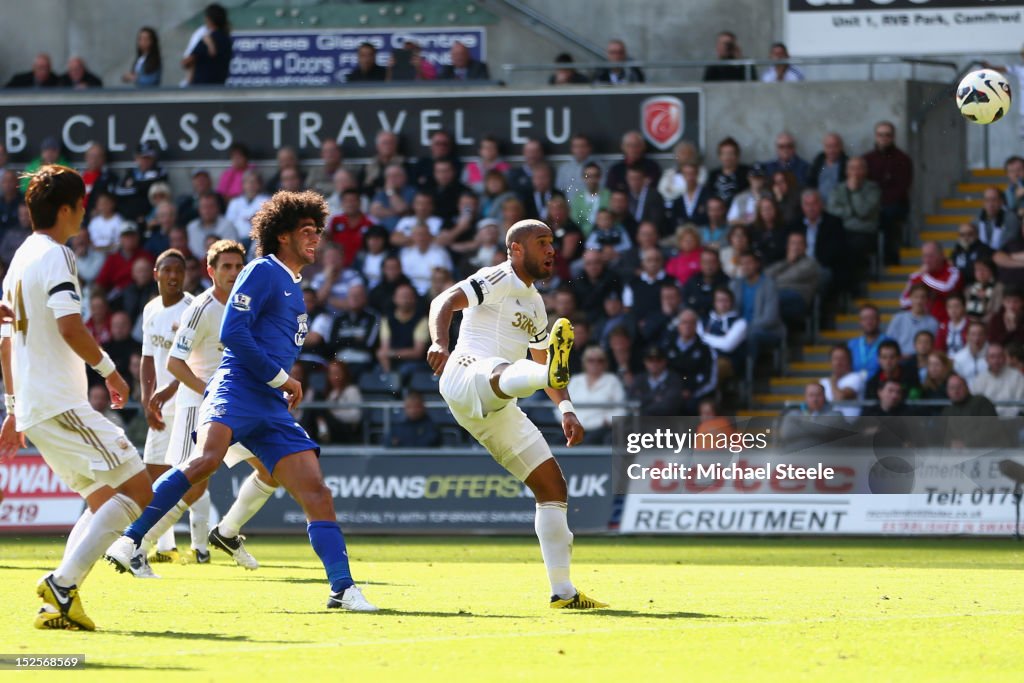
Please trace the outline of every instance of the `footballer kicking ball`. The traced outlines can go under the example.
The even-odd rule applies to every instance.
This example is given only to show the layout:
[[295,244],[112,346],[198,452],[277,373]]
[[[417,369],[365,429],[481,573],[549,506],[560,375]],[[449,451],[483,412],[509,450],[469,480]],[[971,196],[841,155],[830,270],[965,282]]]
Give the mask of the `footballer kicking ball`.
[[990,124],[1005,116],[1009,111],[1011,100],[1011,88],[1004,75],[992,69],[981,69],[967,74],[959,83],[956,93],[956,104],[960,112],[967,120],[980,124]]

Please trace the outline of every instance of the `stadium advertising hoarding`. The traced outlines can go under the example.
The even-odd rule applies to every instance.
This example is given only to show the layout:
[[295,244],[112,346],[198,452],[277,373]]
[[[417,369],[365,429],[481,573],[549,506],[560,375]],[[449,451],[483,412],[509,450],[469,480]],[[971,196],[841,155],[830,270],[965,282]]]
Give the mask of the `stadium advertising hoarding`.
[[420,45],[422,58],[439,68],[450,63],[450,49],[456,41],[464,43],[474,60],[486,61],[486,30],[481,27],[460,27],[455,28],[387,29],[365,31],[327,28],[307,31],[251,30],[232,32],[233,52],[228,82],[229,86],[328,86],[346,82],[348,73],[356,66],[358,49],[361,44],[370,42],[377,50],[377,64],[387,67],[394,50],[402,48],[408,40]]
[[84,502],[80,496],[65,485],[37,453],[26,453],[6,462],[0,462],[0,488],[5,498],[0,504],[0,534],[33,530],[38,531],[70,529],[84,509]]
[[93,100],[89,93],[51,103],[34,103],[32,97],[9,96],[1,113],[2,141],[13,158],[26,161],[36,156],[42,139],[56,135],[70,153],[82,154],[93,139],[107,146],[114,161],[131,161],[137,144],[150,141],[162,150],[162,161],[224,164],[230,144],[239,141],[249,146],[255,158],[273,158],[276,148],[291,144],[306,158],[318,158],[321,140],[332,137],[341,143],[346,159],[357,160],[373,157],[376,132],[387,129],[401,136],[403,153],[413,157],[429,154],[429,137],[440,129],[452,133],[461,153],[472,157],[482,136],[491,134],[508,143],[512,154],[529,138],[541,139],[550,154],[569,154],[571,134],[581,132],[593,138],[596,154],[618,155],[623,130],[642,130],[655,151],[668,153],[678,140],[689,140],[703,147],[703,103],[701,90],[652,88],[535,92],[521,92],[501,90],[435,91],[429,88],[415,91],[384,89],[371,91],[360,89],[289,92],[234,91],[215,98],[209,93],[184,93],[158,102],[135,94]]
[[[535,510],[533,495],[523,484],[500,468],[488,454],[446,455],[435,451],[427,453],[321,457],[324,480],[333,495],[338,520],[345,532],[448,533],[483,533],[492,532],[533,533]],[[559,457],[569,488],[570,514],[574,531],[591,532],[607,530],[612,504],[608,456],[582,454]],[[299,505],[279,489],[249,524],[250,529],[272,532],[305,532],[305,517]],[[210,488],[213,504],[220,510],[228,509],[248,472],[246,466],[213,477]]]
[[620,529],[625,533],[676,534],[728,534],[1011,535],[1015,528],[1014,481],[1003,473],[1004,462],[1016,458],[1023,421],[992,418],[863,418],[851,423],[840,417],[811,418],[794,415],[775,421],[748,419],[709,428],[690,418],[616,419],[612,485],[616,494],[625,496]]
[[1018,52],[1024,35],[1024,0],[784,0],[786,41],[790,54],[796,56],[969,54]]
[[[531,492],[484,453],[469,455],[442,455],[435,451],[430,453],[338,456],[321,457],[325,483],[332,492],[339,521],[346,531],[385,532],[485,533],[493,531],[532,533],[535,510]],[[5,495],[0,507],[0,534],[30,531],[65,531],[71,528],[84,508],[83,500],[63,484],[37,453],[24,454],[0,466],[0,489]],[[608,455],[592,454],[567,455],[559,459],[567,480],[574,529],[583,532],[607,531],[612,502]],[[299,505],[279,488],[248,526],[254,530],[305,533],[305,518]],[[215,520],[231,506],[242,483],[252,470],[244,465],[232,470],[223,469],[209,481]]]

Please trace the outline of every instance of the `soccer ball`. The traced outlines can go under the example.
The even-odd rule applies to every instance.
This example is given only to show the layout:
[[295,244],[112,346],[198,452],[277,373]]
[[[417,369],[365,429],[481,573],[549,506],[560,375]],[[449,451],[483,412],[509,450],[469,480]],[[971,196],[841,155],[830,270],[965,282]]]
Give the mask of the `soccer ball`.
[[989,69],[970,72],[959,83],[956,93],[956,104],[962,115],[970,121],[980,124],[989,124],[1002,118],[1009,110],[1011,102],[1011,87],[1002,73]]

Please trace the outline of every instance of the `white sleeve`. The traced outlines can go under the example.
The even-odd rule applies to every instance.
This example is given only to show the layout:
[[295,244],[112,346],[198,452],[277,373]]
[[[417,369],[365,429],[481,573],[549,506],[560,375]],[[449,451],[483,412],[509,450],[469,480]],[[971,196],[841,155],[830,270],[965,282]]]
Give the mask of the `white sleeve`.
[[480,271],[455,285],[465,293],[469,304],[467,309],[485,303],[492,304],[499,303],[507,296],[511,279],[503,269],[495,268]]
[[77,272],[77,267],[73,253],[67,247],[62,247],[52,249],[45,254],[44,285],[47,292],[47,306],[54,314],[54,318],[59,318],[75,314],[82,315],[82,304]]
[[143,335],[142,346],[142,356],[155,356],[155,347],[152,342],[152,338],[149,333],[149,329],[152,316],[153,307],[148,305],[143,309],[142,330]]
[[858,398],[862,397],[865,385],[865,377],[859,372],[852,372],[839,379],[837,385],[839,389],[853,389]]
[[634,293],[631,285],[627,284],[623,289],[622,293],[621,300],[623,307],[628,309],[633,307],[634,303]]
[[333,316],[328,313],[322,313],[315,318],[310,328],[310,333],[316,333],[325,341],[330,341],[331,328],[333,324]]
[[185,361],[189,358],[190,354],[196,343],[205,339],[205,333],[204,316],[198,314],[203,307],[194,303],[183,311],[178,329],[169,352],[169,356]]
[[745,340],[747,324],[745,320],[739,319],[731,326],[726,334],[722,335],[714,335],[705,333],[700,337],[707,345],[716,350],[726,353],[731,353]]
[[548,345],[549,337],[548,324],[548,320],[546,311],[541,303],[541,319],[540,332],[535,336],[530,338],[529,344],[529,348],[539,350],[546,350]]

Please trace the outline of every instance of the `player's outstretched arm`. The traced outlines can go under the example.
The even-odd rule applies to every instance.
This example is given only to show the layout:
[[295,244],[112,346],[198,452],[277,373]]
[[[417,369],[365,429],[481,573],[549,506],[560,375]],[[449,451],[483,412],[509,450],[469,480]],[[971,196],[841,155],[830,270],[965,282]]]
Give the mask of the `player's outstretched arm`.
[[431,302],[428,320],[428,326],[432,343],[427,353],[427,361],[436,376],[441,374],[448,359],[450,341],[449,337],[452,319],[454,312],[468,308],[470,304],[465,293],[457,284],[439,295]]
[[[562,412],[562,419],[563,432],[566,438],[566,446],[571,447],[580,444],[584,437],[584,429],[574,412]],[[561,409],[563,402],[569,401],[569,394],[567,389],[556,389],[549,387],[544,390],[554,404]],[[545,365],[547,364],[547,350],[530,348],[530,356],[535,362]]]

